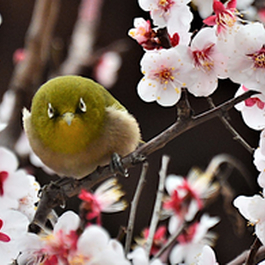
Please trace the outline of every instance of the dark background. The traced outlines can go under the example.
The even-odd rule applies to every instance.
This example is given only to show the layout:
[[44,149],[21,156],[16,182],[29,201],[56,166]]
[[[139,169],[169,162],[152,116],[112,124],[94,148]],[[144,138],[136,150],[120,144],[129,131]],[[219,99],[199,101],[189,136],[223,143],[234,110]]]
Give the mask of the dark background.
[[[235,196],[242,194],[250,195],[257,192],[256,180],[258,173],[253,165],[253,156],[231,137],[232,136],[219,119],[215,118],[183,134],[171,142],[165,148],[147,157],[150,165],[144,192],[141,197],[140,207],[137,214],[136,229],[135,233],[139,234],[142,229],[148,225],[157,186],[158,176],[162,154],[170,154],[171,160],[168,171],[184,177],[192,166],[198,166],[204,169],[215,155],[222,153],[230,154],[242,162],[245,172],[255,187],[254,191],[248,186],[242,176],[237,170],[233,170],[228,182],[234,187]],[[146,142],[176,121],[176,111],[174,107],[164,108],[155,103],[145,103],[137,96],[136,89],[137,84],[141,77],[139,63],[143,53],[142,48],[133,40],[127,36],[128,29],[133,28],[133,18],[143,16],[148,18],[148,14],[140,9],[136,0],[113,0],[105,1],[101,24],[98,30],[96,46],[101,48],[119,39],[125,39],[128,45],[128,50],[122,55],[123,63],[119,73],[119,79],[110,92],[138,119],[142,132],[143,138]],[[18,0],[0,0],[0,10],[3,20],[0,30],[0,91],[1,95],[7,88],[14,68],[13,59],[13,53],[24,45],[24,37],[31,18],[34,2],[33,0],[22,1]],[[248,228],[239,238],[234,232],[233,225],[228,219],[223,207],[223,197],[218,197],[216,201],[209,207],[208,212],[213,216],[220,216],[222,220],[214,229],[219,235],[215,250],[220,264],[224,264],[249,247],[253,240],[252,229]],[[55,37],[61,39],[66,48],[69,44],[73,26],[77,15],[79,0],[63,0],[55,33]],[[259,133],[248,128],[242,121],[240,113],[233,109],[229,112],[231,123],[249,143],[253,148],[258,146]],[[112,236],[116,236],[120,226],[126,226],[128,212],[103,216],[103,224],[110,232]],[[219,83],[219,87],[212,97],[215,103],[218,104],[234,96],[239,85],[232,84],[228,79]],[[120,178],[120,180],[127,194],[126,199],[130,201],[137,183],[140,168],[136,167],[131,170],[129,179]],[[189,94],[190,102],[196,114],[208,108],[207,100],[203,98],[195,98]],[[48,183],[51,178],[44,178],[40,170],[35,170],[35,176],[43,184]],[[73,198],[68,202],[67,207],[71,209],[77,210],[79,201]],[[198,27],[200,22],[196,19],[192,28]],[[89,76],[92,72],[88,69],[85,74]]]

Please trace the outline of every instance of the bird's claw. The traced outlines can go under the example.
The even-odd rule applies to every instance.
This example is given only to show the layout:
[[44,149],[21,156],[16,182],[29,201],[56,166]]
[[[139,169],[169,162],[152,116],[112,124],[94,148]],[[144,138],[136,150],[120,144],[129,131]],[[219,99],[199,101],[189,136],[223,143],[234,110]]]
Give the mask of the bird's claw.
[[113,153],[111,158],[110,167],[111,172],[112,172],[116,174],[117,172],[121,174],[126,177],[130,176],[129,175],[128,170],[124,168],[121,161],[121,157],[116,153]]

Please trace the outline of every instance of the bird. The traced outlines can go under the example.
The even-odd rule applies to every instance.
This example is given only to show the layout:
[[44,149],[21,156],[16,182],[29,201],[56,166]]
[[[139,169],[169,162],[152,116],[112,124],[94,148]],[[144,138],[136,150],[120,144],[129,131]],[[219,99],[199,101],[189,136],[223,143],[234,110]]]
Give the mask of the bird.
[[43,163],[54,171],[61,177],[71,177],[77,179],[82,178],[94,171],[99,166],[103,166],[109,164],[114,153],[122,157],[127,155],[135,150],[141,141],[141,135],[139,125],[137,121],[133,115],[101,85],[91,79],[84,77],[72,75],[59,76],[49,80],[38,89],[32,99],[30,110],[23,108],[23,126],[30,145],[34,153],[41,159]]

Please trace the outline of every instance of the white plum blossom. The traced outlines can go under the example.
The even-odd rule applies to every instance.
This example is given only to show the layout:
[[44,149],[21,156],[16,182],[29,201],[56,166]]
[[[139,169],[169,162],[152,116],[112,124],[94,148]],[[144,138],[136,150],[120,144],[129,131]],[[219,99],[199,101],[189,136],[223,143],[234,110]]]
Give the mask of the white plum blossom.
[[[172,250],[169,257],[171,264],[176,264],[180,262],[184,261],[186,265],[196,264],[199,256],[202,252],[205,245],[211,245],[215,238],[214,234],[207,231],[214,226],[219,222],[219,218],[215,217],[210,217],[206,214],[201,217],[200,222],[195,223],[189,226],[185,232],[177,237],[178,243]],[[169,230],[170,234],[173,232]]]
[[187,87],[189,91],[196,96],[208,96],[214,92],[217,88],[218,82],[218,78],[228,78],[227,65],[227,57],[220,52],[217,47],[217,39],[214,28],[202,28],[197,34],[194,38],[191,43],[189,55],[192,58],[194,69],[196,73],[196,82],[191,85]]
[[236,15],[236,6],[237,0],[232,0],[228,1],[224,4],[218,0],[213,0],[213,9],[215,14],[210,16],[202,21],[209,26],[214,26],[218,39],[217,45],[220,51],[226,56],[230,57],[233,52],[235,48],[235,35],[241,27],[241,23],[238,21],[238,17]]
[[1,264],[11,264],[12,261],[16,259],[20,251],[19,244],[19,240],[27,233],[27,229],[29,224],[28,218],[20,212],[13,210],[1,210],[0,213],[0,248]]
[[218,265],[218,262],[217,264],[215,254],[213,250],[210,246],[206,245],[205,245],[202,250],[202,254],[200,255],[199,260],[197,264],[198,265]]
[[20,201],[22,198],[26,197],[30,188],[30,181],[26,174],[24,170],[18,168],[18,161],[15,155],[10,151],[4,147],[0,147],[0,210],[7,209],[18,209]]
[[265,47],[264,49],[265,41],[265,30],[263,24],[257,22],[255,23],[249,24],[241,27],[235,36],[235,48],[231,57],[228,64],[228,71],[229,77],[232,81],[236,83],[243,84],[248,88],[255,89],[262,92],[265,86]]
[[255,150],[254,155],[254,163],[257,169],[260,173],[257,180],[259,185],[264,189],[265,189],[265,131],[263,130],[262,129],[260,136],[259,147]]
[[35,214],[36,208],[35,204],[40,200],[39,195],[40,186],[38,182],[36,180],[34,176],[29,175],[25,176],[27,177],[29,181],[29,185],[27,191],[27,195],[22,198],[19,200],[19,204],[18,211],[22,212],[23,214],[27,216],[30,221],[34,219],[33,218]]
[[265,211],[264,211],[260,209],[264,209],[265,205],[265,201],[264,197],[260,195],[248,196],[243,196],[241,195],[235,199],[233,203],[236,208],[238,208],[239,211],[244,218],[248,220],[251,225],[255,226],[255,233],[262,243],[264,246],[265,244]]
[[158,259],[156,259],[150,262],[149,259],[146,254],[145,250],[141,247],[136,247],[132,252],[128,254],[128,259],[132,260],[132,264],[135,265],[162,265],[162,262]]
[[73,211],[68,211],[63,214],[55,225],[53,232],[43,235],[38,236],[29,232],[21,242],[21,254],[18,259],[18,264],[38,264],[47,265],[51,264],[58,265],[64,264],[103,265],[107,264],[120,265],[130,265],[129,261],[125,258],[123,249],[121,245],[118,241],[110,239],[109,235],[101,226],[91,225],[86,228],[79,237],[77,230],[81,221],[79,218]]
[[[180,98],[181,94],[181,88],[188,86],[194,82],[191,72],[192,68],[191,63],[183,59],[185,54],[181,54],[178,50],[179,46],[178,47],[167,49],[162,49],[158,51],[147,51],[144,55],[141,61],[141,70],[144,76],[139,83],[137,88],[138,94],[142,100],[148,102],[157,101],[160,105],[165,106],[172,106],[178,102]],[[186,48],[186,54],[188,51]]]
[[79,262],[79,264],[90,265],[95,265],[93,264],[102,265],[108,264],[113,265],[130,265],[130,263],[125,257],[122,245],[118,241],[111,239],[106,231],[102,227],[94,225],[90,225],[92,226],[88,226],[78,239],[76,251],[69,257],[69,264],[77,264],[74,262]]
[[263,187],[261,188],[265,189],[265,156],[261,153],[261,149],[260,147],[256,149],[254,153],[254,163],[257,169],[260,173],[257,180],[260,187]]
[[172,35],[177,32],[189,31],[191,22],[193,18],[193,15],[187,5],[191,0],[139,0],[139,4],[142,9],[146,11],[150,11],[150,15],[153,20],[153,24],[161,28],[167,27],[169,34]]
[[[77,236],[76,231],[78,229],[80,221],[79,217],[72,211],[67,211],[59,217],[53,231],[46,231],[46,233],[39,235],[32,233],[28,233],[21,239],[20,244],[20,248],[21,254],[18,258],[18,264],[44,264],[42,265],[51,264],[48,262],[52,262],[52,264],[62,264],[57,262],[65,262],[65,258],[66,260],[70,251],[76,249]],[[42,261],[44,263],[39,263]]]
[[[235,105],[235,108],[240,111],[241,111],[242,117],[246,125],[255,130],[261,130],[265,128],[265,95],[261,93],[252,96],[248,99]],[[246,88],[244,85],[241,85],[235,95],[236,98],[238,96],[249,90],[254,90]]]

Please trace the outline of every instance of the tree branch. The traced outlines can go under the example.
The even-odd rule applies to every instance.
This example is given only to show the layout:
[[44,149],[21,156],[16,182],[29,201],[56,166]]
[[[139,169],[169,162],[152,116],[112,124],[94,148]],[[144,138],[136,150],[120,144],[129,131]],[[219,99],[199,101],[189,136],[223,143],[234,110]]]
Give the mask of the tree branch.
[[76,74],[80,74],[82,67],[87,66],[89,62],[91,64],[95,62],[92,59],[94,51],[93,48],[95,40],[97,30],[101,15],[101,10],[104,0],[98,0],[96,1],[92,0],[82,0],[81,5],[80,3],[78,18],[74,27],[72,38],[67,57],[60,67],[58,75]]
[[[220,118],[223,123],[228,130],[233,135],[233,139],[239,142],[246,150],[252,154],[253,154],[254,150],[243,138],[233,127],[229,122],[227,118],[225,116],[221,116]],[[215,106],[215,105],[212,99],[209,97],[207,100],[211,107],[214,108]]]
[[126,234],[125,248],[125,252],[126,256],[128,254],[130,250],[133,232],[135,219],[136,212],[138,204],[142,190],[146,181],[146,175],[148,168],[148,163],[146,160],[143,164],[141,173],[137,187],[133,200],[131,204],[131,208],[130,212],[128,225],[126,230],[127,236]]
[[29,106],[32,96],[38,86],[39,86],[44,69],[48,60],[53,30],[57,20],[57,16],[59,12],[60,4],[60,0],[37,0],[34,9],[32,19],[25,38],[25,59],[18,64],[15,69],[9,85],[8,89],[14,91],[15,95],[15,104],[8,126],[0,133],[0,145],[13,149],[14,146],[22,130],[21,121],[21,111],[25,106]]
[[[240,265],[245,264],[247,258],[250,254],[251,250],[247,250],[242,253],[237,257],[233,260],[226,264],[229,265]],[[261,246],[258,250],[256,254],[256,258],[255,262],[259,262],[265,259],[265,246]]]
[[149,257],[154,237],[157,227],[158,222],[159,222],[163,196],[164,194],[164,190],[165,180],[167,175],[167,171],[169,160],[170,160],[168,156],[163,156],[162,158],[162,162],[161,169],[159,173],[159,183],[153,213],[150,226],[149,233],[146,244],[146,253]]

